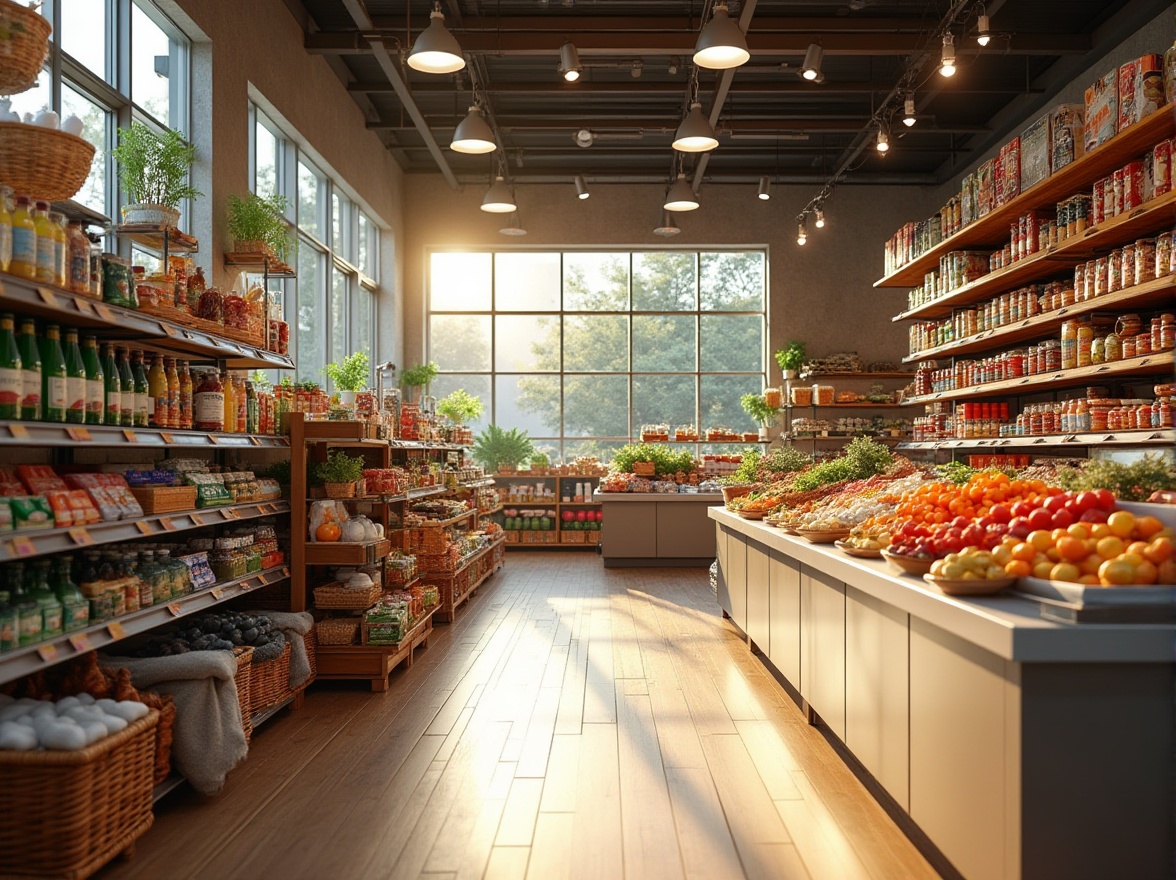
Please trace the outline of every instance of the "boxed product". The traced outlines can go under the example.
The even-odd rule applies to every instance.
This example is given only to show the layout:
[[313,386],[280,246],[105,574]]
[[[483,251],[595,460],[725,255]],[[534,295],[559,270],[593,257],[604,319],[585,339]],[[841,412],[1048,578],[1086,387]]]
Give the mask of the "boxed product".
[[992,183],[993,195],[993,208],[1002,205],[1007,201],[1004,191],[1005,182],[1004,171],[1005,148],[1002,148],[993,161]]
[[1118,71],[1113,69],[1086,89],[1084,111],[1084,150],[1089,151],[1110,140],[1117,133],[1118,119]]
[[65,476],[65,481],[69,488],[85,490],[105,521],[110,521],[144,516],[141,505],[131,492],[124,478],[119,474],[72,473]]
[[1082,156],[1085,150],[1084,123],[1084,106],[1077,104],[1063,104],[1055,107],[1049,112],[1051,138],[1051,173],[1055,173],[1059,170]]
[[1164,103],[1163,63],[1160,55],[1151,53],[1121,65],[1118,71],[1118,106],[1117,127],[1121,131],[1159,109]]
[[0,497],[19,495],[26,494],[26,490],[24,485],[14,469],[10,468],[0,467]]
[[63,490],[67,488],[65,482],[55,473],[51,467],[44,465],[33,465],[23,464],[17,466],[16,471],[21,481],[31,494],[39,494],[51,490]]
[[1024,130],[1020,137],[1020,188],[1022,193],[1051,175],[1052,140],[1051,135],[1050,116],[1046,113]]
[[1004,204],[1010,201],[1021,193],[1021,142],[1019,137],[1015,137],[1000,150],[1000,165],[1002,182],[999,191],[1001,197],[997,204]]
[[995,203],[994,175],[995,161],[990,159],[979,166],[976,172],[976,217],[981,218],[987,215],[992,209]]
[[961,186],[961,224],[965,226],[971,223],[977,218],[976,209],[976,173],[972,172],[963,178]]
[[55,527],[54,514],[47,500],[40,496],[16,496],[5,499],[11,513],[12,528],[18,531],[33,529],[45,529]]
[[1168,139],[1156,144],[1152,152],[1152,196],[1156,197],[1170,192],[1172,188],[1172,150],[1173,142]]

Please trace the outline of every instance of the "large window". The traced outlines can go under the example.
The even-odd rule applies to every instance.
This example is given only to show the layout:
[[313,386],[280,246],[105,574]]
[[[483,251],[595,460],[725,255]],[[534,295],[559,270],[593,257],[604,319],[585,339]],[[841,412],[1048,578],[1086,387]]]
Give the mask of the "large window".
[[[296,232],[298,280],[285,283],[285,312],[291,327],[291,350],[300,380],[328,382],[321,370],[327,362],[338,361],[355,351],[367,351],[375,365],[375,338],[379,240],[379,230],[374,221],[271,120],[256,105],[251,105],[251,176],[253,190],[262,196],[281,195],[287,199],[287,218]],[[271,281],[271,291],[279,288]]]
[[639,435],[643,424],[695,425],[700,429],[722,426],[751,431],[757,428],[738,404],[741,394],[761,391],[765,380],[766,254],[762,251],[703,251],[576,252],[490,251],[482,252],[435,252],[430,256],[428,353],[442,371],[430,390],[439,397],[459,387],[479,396],[488,405],[477,429],[489,423],[526,429],[542,450],[568,459],[583,454],[604,455]]

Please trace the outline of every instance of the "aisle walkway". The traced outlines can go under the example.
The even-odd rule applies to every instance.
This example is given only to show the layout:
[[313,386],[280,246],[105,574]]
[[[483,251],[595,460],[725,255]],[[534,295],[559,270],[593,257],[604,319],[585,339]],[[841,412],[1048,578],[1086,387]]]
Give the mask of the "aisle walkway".
[[930,878],[936,875],[720,617],[702,569],[605,571],[594,554],[514,553],[451,627],[441,627],[409,673],[395,673],[388,694],[372,694],[358,685],[326,683],[313,687],[303,710],[283,714],[257,733],[248,762],[235,772],[221,797],[206,801],[187,791],[165,802],[133,861],[110,868],[102,878],[374,878],[529,880],[697,878]]

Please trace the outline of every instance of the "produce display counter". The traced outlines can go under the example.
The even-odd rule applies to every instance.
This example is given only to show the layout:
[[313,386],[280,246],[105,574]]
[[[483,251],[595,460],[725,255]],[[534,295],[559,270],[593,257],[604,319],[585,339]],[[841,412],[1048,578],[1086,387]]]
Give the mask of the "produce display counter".
[[605,567],[642,566],[708,566],[716,559],[714,528],[707,518],[707,510],[714,505],[722,505],[722,494],[608,493],[597,491],[592,498],[603,505],[602,552]]
[[720,569],[719,600],[724,612],[792,689],[812,718],[819,717],[898,808],[905,812],[961,874],[969,878],[1168,878],[1176,851],[1172,782],[1176,761],[1176,632],[1170,624],[1065,624],[1042,619],[1037,603],[1011,596],[965,599],[947,596],[912,576],[897,576],[883,561],[850,557],[826,545],[816,545],[712,507]]

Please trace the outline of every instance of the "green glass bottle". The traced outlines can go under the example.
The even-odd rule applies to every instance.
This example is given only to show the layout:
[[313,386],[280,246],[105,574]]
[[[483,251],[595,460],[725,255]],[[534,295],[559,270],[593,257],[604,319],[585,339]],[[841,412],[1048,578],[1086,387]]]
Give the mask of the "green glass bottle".
[[50,564],[48,560],[39,560],[26,568],[26,591],[31,599],[35,600],[41,608],[42,616],[42,638],[47,638],[63,634],[63,605],[50,588],[48,576]]
[[14,332],[14,315],[6,313],[0,316],[0,419],[14,420],[20,418],[20,408],[23,389],[23,375],[20,354]]
[[84,424],[86,407],[86,375],[85,366],[78,340],[78,331],[73,328],[67,328],[64,333],[63,346],[66,367],[67,389],[66,422],[74,424]]
[[105,408],[105,394],[104,373],[100,360],[96,336],[86,336],[83,341],[82,352],[86,378],[86,399],[85,420],[86,424],[98,425],[103,423]]
[[34,321],[26,318],[22,320],[17,341],[21,356],[23,383],[20,418],[24,421],[38,421],[41,415],[42,389],[41,366],[39,348]]
[[118,371],[120,379],[121,400],[119,424],[124,427],[134,427],[135,399],[135,386],[131,368],[128,350],[119,348],[118,353]]
[[15,607],[18,618],[18,640],[21,647],[38,642],[42,639],[43,617],[41,609],[36,600],[29,596],[26,587],[26,571],[23,563],[12,563],[10,587],[10,603]]
[[108,343],[104,346],[102,368],[105,387],[105,408],[103,421],[105,425],[117,426],[121,424],[121,379],[113,345]]
[[40,343],[42,386],[42,420],[49,422],[66,422],[67,387],[67,376],[65,359],[60,336],[60,328],[56,325],[48,325]]
[[63,607],[63,629],[67,632],[83,628],[89,624],[89,603],[71,577],[72,557],[68,555],[51,558],[50,587]]
[[150,400],[149,383],[143,361],[143,355],[141,351],[133,351],[132,356],[132,374],[134,383],[135,405],[133,423],[135,427],[149,427]]

